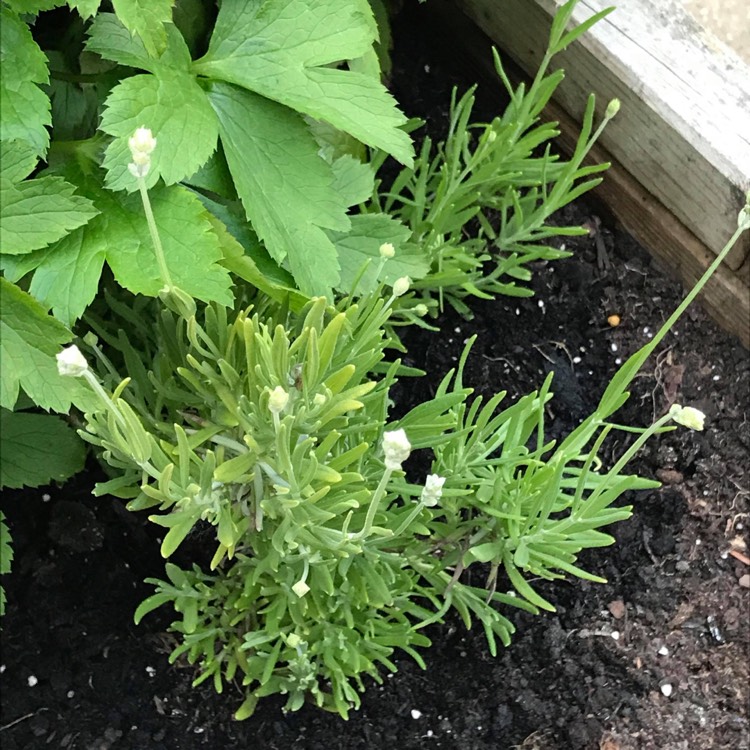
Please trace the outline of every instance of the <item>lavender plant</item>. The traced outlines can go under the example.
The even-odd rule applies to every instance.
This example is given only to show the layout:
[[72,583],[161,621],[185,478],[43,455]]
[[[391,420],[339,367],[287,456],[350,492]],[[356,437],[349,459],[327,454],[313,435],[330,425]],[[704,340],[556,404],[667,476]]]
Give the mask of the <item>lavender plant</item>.
[[[413,165],[404,166],[390,185],[377,187],[365,211],[380,212],[399,219],[411,231],[407,241],[423,249],[427,266],[416,278],[413,295],[436,314],[446,301],[466,317],[472,314],[467,298],[491,298],[497,295],[528,296],[533,292],[523,283],[531,279],[530,263],[540,260],[556,260],[570,255],[549,245],[552,238],[585,234],[584,228],[549,223],[550,216],[598,185],[609,164],[584,165],[585,158],[621,105],[618,100],[610,101],[598,126],[594,127],[596,101],[593,93],[589,98],[574,151],[567,162],[553,148],[559,132],[556,122],[542,122],[541,115],[565,76],[562,68],[549,72],[553,59],[614,8],[604,9],[572,29],[566,29],[578,0],[569,0],[559,8],[551,28],[548,45],[533,82],[513,87],[497,51],[493,50],[496,73],[510,100],[504,111],[487,124],[472,121],[476,85],[459,98],[455,89],[452,96],[448,134],[437,146],[426,136]],[[380,153],[373,162],[378,169],[388,154]],[[471,221],[475,228],[465,231]]]
[[[149,580],[157,589],[136,611],[136,621],[161,605],[171,605],[178,615],[171,628],[182,639],[170,658],[185,656],[200,669],[196,684],[211,678],[218,691],[237,677],[246,693],[236,718],[249,717],[262,697],[277,693],[287,695],[286,710],[296,710],[307,700],[345,716],[359,704],[365,674],[380,681],[382,667],[395,671],[394,650],[404,651],[425,666],[418,649],[430,645],[423,629],[455,608],[468,626],[480,620],[493,654],[498,640],[507,645],[515,628],[499,608],[554,609],[528,582],[527,575],[549,579],[570,575],[601,581],[575,564],[580,551],[614,542],[602,528],[630,516],[631,507],[616,505],[624,492],[659,484],[623,472],[628,461],[650,436],[666,429],[672,420],[702,430],[702,414],[679,406],[646,429],[623,428],[609,419],[628,398],[627,385],[697,291],[693,291],[655,338],[621,367],[594,413],[558,445],[544,437],[544,416],[552,381],[503,410],[501,392],[484,404],[461,381],[469,346],[455,371],[445,375],[433,399],[392,420],[389,395],[399,373],[399,361],[387,363],[388,323],[396,297],[408,291],[408,280],[399,280],[390,294],[378,293],[332,306],[323,298],[312,299],[299,314],[272,307],[265,312],[208,305],[202,311],[166,278],[156,327],[142,326],[137,343],[121,329],[114,343],[131,376],[122,380],[110,359],[89,339],[100,366],[96,376],[77,347],[65,349],[58,357],[61,374],[86,378],[100,404],[86,414],[85,437],[117,474],[96,490],[129,499],[132,510],[151,509],[151,521],[166,529],[161,553],[169,558],[199,524],[214,527],[213,556],[208,567],[167,565],[167,580]],[[600,449],[609,433],[622,428],[638,433],[637,439],[611,467],[604,467]],[[154,142],[140,130],[131,141],[134,174],[142,188]],[[428,476],[411,476],[406,464],[413,449],[431,452]],[[489,563],[486,591],[463,582],[463,572],[479,563]],[[141,190],[148,222],[153,225],[147,190]],[[750,207],[727,250],[750,221]],[[385,247],[382,263],[393,253]]]

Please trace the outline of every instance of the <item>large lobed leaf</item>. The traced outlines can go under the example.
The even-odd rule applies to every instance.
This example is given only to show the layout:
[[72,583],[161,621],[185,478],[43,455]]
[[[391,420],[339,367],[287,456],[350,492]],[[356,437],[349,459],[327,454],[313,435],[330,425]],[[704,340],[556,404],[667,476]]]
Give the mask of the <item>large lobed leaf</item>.
[[318,147],[302,118],[286,107],[235,86],[216,82],[209,88],[209,98],[217,114],[222,145],[237,191],[257,233],[274,259],[279,263],[286,259],[301,290],[307,294],[328,294],[340,277],[336,249],[323,229],[344,231],[349,228],[344,202],[333,186],[334,176],[331,167],[318,156]]
[[113,88],[107,100],[101,123],[101,129],[115,138],[106,150],[104,166],[107,171],[107,186],[115,190],[137,190],[137,183],[126,168],[131,159],[127,141],[138,127],[148,127],[157,139],[158,145],[152,156],[151,168],[146,178],[148,187],[154,186],[161,177],[166,184],[174,184],[194,174],[209,158],[216,147],[217,133],[216,117],[204,93],[190,71],[190,53],[180,32],[172,25],[167,26],[167,47],[160,57],[152,58],[139,37],[133,37],[113,14],[101,13],[90,27],[87,49],[120,64],[151,71],[152,75],[146,74],[126,78]]
[[38,85],[49,81],[46,57],[34,40],[28,27],[13,11],[4,6],[0,8],[0,106],[0,140],[20,140],[30,144],[37,155],[45,154],[49,145],[49,134],[46,128],[51,122],[49,99]]
[[150,55],[156,57],[165,50],[167,43],[167,37],[165,25],[172,21],[172,7],[175,0],[112,0],[112,4],[116,14],[125,27],[133,34],[139,36]]
[[100,129],[116,138],[107,149],[103,166],[107,169],[107,186],[114,190],[137,190],[137,184],[126,167],[132,159],[127,141],[137,128],[143,126],[150,128],[157,139],[158,145],[152,156],[151,168],[147,177],[147,185],[152,188],[161,176],[166,184],[174,184],[192,175],[207,161],[215,149],[218,134],[217,119],[204,93],[192,75],[178,70],[166,69],[157,71],[156,75],[147,74],[134,76],[123,81],[113,89],[107,100]]
[[315,118],[324,120],[371,146],[382,149],[404,164],[412,165],[413,151],[409,136],[398,128],[407,121],[381,83],[370,75],[335,68],[332,64],[358,58],[368,51],[378,34],[368,3],[363,0],[328,0],[324,3],[305,0],[225,0],[221,6],[207,54],[193,65],[195,71],[210,78],[224,80],[255,92]]
[[[34,270],[30,292],[53,309],[56,317],[71,324],[78,319],[96,294],[104,262],[109,264],[119,284],[135,293],[156,296],[163,285],[139,195],[122,196],[113,194],[91,178],[85,179],[70,167],[65,175],[72,181],[79,180],[78,188],[91,199],[101,213],[86,225],[49,247],[22,257],[4,258],[2,265],[8,278],[15,281]],[[192,296],[207,302],[213,300],[225,305],[232,305],[231,280],[228,273],[219,263],[222,258],[221,245],[204,208],[192,192],[179,186],[163,187],[150,190],[154,216],[161,238],[168,269],[174,283]]]
[[62,482],[83,469],[85,457],[85,445],[72,428],[62,418],[52,415],[3,411],[0,420],[0,487],[16,488],[41,486],[54,481]]
[[72,334],[63,324],[51,317],[37,301],[4,278],[0,277],[0,362],[2,366],[2,375],[0,379],[0,406],[12,409],[19,395],[19,386],[40,407],[60,412],[69,412],[71,402],[82,408],[94,405],[94,397],[89,388],[81,380],[59,376],[55,356],[72,338]]
[[47,176],[14,184],[5,178],[0,179],[0,248],[4,254],[16,255],[32,252],[60,239],[76,228],[85,224],[98,213],[91,201],[75,193],[75,187],[58,177]]

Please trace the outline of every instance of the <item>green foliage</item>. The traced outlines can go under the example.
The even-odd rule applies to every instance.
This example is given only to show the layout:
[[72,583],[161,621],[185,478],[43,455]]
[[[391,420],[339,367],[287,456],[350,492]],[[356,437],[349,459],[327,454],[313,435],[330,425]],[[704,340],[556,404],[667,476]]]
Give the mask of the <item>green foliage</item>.
[[0,406],[12,410],[19,396],[19,386],[38,405],[45,409],[67,413],[72,402],[83,408],[94,403],[90,391],[81,383],[59,375],[54,357],[61,347],[72,339],[72,334],[65,326],[46,313],[39,302],[0,276],[0,359],[3,364],[3,373],[0,382]]
[[[13,560],[13,552],[11,544],[11,539],[9,530],[5,522],[5,516],[0,510],[0,575],[10,574]],[[5,614],[6,597],[4,589],[0,585],[0,618]]]
[[[630,515],[630,508],[614,505],[623,492],[657,485],[622,473],[620,464],[602,473],[598,452],[611,426],[604,406],[558,447],[544,438],[544,407],[550,397],[549,384],[501,411],[502,393],[484,405],[460,382],[464,361],[443,379],[434,398],[394,421],[389,416],[389,394],[400,367],[384,361],[392,303],[377,290],[357,303],[331,308],[319,297],[298,314],[240,312],[230,318],[223,307],[208,306],[201,321],[162,313],[157,329],[143,326],[113,335],[102,320],[95,324],[133,378],[118,383],[115,364],[103,358],[102,376],[113,388],[112,405],[87,415],[86,437],[117,473],[96,491],[130,499],[132,510],[151,509],[150,520],[165,529],[161,553],[169,558],[195,529],[209,524],[215,530],[214,554],[209,570],[167,565],[167,581],[151,580],[157,591],[137,608],[136,621],[160,605],[171,604],[179,616],[171,627],[182,638],[171,659],[184,655],[201,669],[196,683],[212,678],[217,691],[238,676],[247,694],[237,716],[249,716],[259,699],[274,692],[288,695],[286,709],[297,710],[306,699],[346,716],[360,701],[364,674],[379,680],[381,667],[393,670],[392,653],[398,648],[422,662],[416,649],[430,644],[421,630],[455,607],[467,625],[480,620],[494,654],[497,638],[506,645],[515,629],[496,604],[534,610],[552,607],[527,583],[527,576],[551,579],[571,575],[598,580],[574,564],[581,550],[613,542],[600,528]],[[384,435],[403,429],[413,448],[432,451],[431,472],[446,478],[439,504],[426,501],[422,479],[391,469],[382,448]],[[465,568],[490,562],[488,591],[478,590],[460,580]],[[501,569],[517,595],[495,590]]]
[[[467,314],[466,297],[524,293],[531,260],[561,256],[542,243],[581,229],[551,227],[549,214],[597,184],[603,166],[581,166],[601,127],[594,130],[592,97],[575,154],[564,163],[550,149],[558,130],[538,117],[563,76],[547,72],[550,60],[606,11],[566,32],[575,0],[565,4],[553,23],[548,54],[532,86],[512,88],[497,57],[496,68],[511,98],[510,107],[489,124],[471,125],[473,91],[453,102],[449,137],[434,152],[428,139],[413,165],[409,128],[380,82],[375,20],[366,0],[223,0],[213,29],[204,3],[170,1],[112,0],[113,13],[99,12],[98,0],[71,0],[65,47],[41,51],[26,21],[59,1],[14,0],[3,4],[0,134],[2,209],[0,339],[4,369],[0,404],[5,410],[26,408],[25,396],[46,409],[65,412],[73,403],[86,413],[82,435],[112,471],[96,492],[126,499],[164,530],[161,551],[167,559],[193,534],[202,535],[215,554],[208,567],[166,565],[167,580],[150,579],[156,590],[136,611],[136,621],[166,603],[178,614],[171,628],[180,638],[171,660],[186,656],[218,690],[239,679],[245,696],[235,716],[247,718],[263,696],[280,693],[294,711],[307,700],[343,715],[359,705],[366,675],[380,681],[397,649],[423,663],[418,649],[430,645],[422,630],[454,608],[468,627],[481,621],[493,654],[515,631],[503,608],[552,609],[528,579],[597,578],[576,565],[580,551],[614,541],[602,528],[628,517],[631,508],[618,504],[623,493],[656,485],[623,473],[627,461],[670,417],[640,432],[620,459],[605,468],[601,448],[616,425],[608,420],[629,396],[625,390],[666,327],[615,376],[596,411],[558,445],[544,437],[550,382],[506,408],[502,392],[483,404],[461,381],[468,348],[457,368],[445,376],[432,399],[394,419],[390,394],[397,377],[414,374],[386,355],[400,346],[392,326],[419,320],[436,294]],[[3,411],[1,482],[11,487],[67,477],[84,458],[65,423],[55,416]],[[97,333],[84,336],[98,374],[74,347],[63,354],[63,368],[82,380],[61,377],[53,359],[81,319]],[[405,166],[386,192],[375,184],[375,170],[389,154]],[[426,479],[401,466],[412,449],[424,451],[432,472]],[[0,516],[0,574],[10,568],[9,532]],[[488,575],[484,590],[465,583],[464,572],[475,565]],[[480,226],[477,240],[464,237],[470,220]],[[364,144],[378,152],[373,164],[363,162]]]
[[0,141],[20,141],[28,145],[36,156],[41,156],[46,152],[49,142],[49,136],[46,127],[51,124],[49,101],[39,85],[49,80],[45,56],[34,41],[26,24],[10,9],[4,6],[0,10],[0,53],[3,64],[0,70]]
[[63,482],[84,468],[85,447],[71,427],[58,416],[20,412],[10,412],[3,409],[0,413],[0,487],[18,488],[43,486],[53,481]]
[[[30,291],[68,326],[77,320],[94,297],[106,261],[125,288],[153,296],[160,287],[153,263],[134,266],[138,230],[127,217],[128,200],[106,194],[110,191],[136,191],[136,183],[128,171],[128,139],[137,127],[149,126],[159,143],[148,178],[149,188],[161,180],[170,191],[156,220],[162,235],[174,239],[164,247],[168,263],[183,275],[178,284],[198,299],[231,304],[228,275],[213,264],[222,259],[216,236],[226,233],[220,217],[240,199],[245,210],[239,222],[260,238],[261,248],[241,246],[247,262],[238,260],[236,241],[228,265],[241,268],[261,288],[278,286],[251,270],[265,254],[272,265],[285,265],[304,294],[329,294],[340,284],[339,247],[328,233],[345,234],[351,228],[346,208],[366,198],[362,186],[372,182],[372,170],[346,154],[358,154],[357,139],[411,164],[412,143],[400,126],[406,121],[378,79],[377,70],[364,71],[339,65],[366,57],[378,34],[368,2],[295,0],[292,10],[281,0],[223,2],[213,30],[206,26],[204,5],[182,2],[172,24],[172,1],[117,0],[112,13],[98,12],[98,2],[70,3],[88,23],[70,21],[66,47],[41,50],[20,13],[38,13],[54,4],[11,3],[3,5],[0,140],[3,152],[2,186],[3,226],[1,265],[8,279],[31,277]],[[224,177],[200,216],[175,184],[185,181],[199,188],[207,171]],[[207,54],[195,61],[190,49],[197,49],[196,26],[210,36]],[[189,249],[185,241],[192,231],[205,245]],[[40,156],[51,165],[43,174],[33,174]],[[339,151],[320,148],[324,138]],[[184,223],[186,230],[175,233],[174,227]],[[50,147],[48,127],[54,125]]]
[[[551,150],[559,131],[555,122],[541,122],[540,115],[564,77],[563,70],[548,72],[553,57],[611,9],[601,12],[569,32],[563,33],[576,0],[560,10],[550,34],[549,46],[533,83],[513,88],[498,54],[494,53],[496,71],[511,100],[504,112],[487,124],[473,123],[474,87],[458,99],[454,90],[447,138],[436,146],[426,137],[413,167],[404,168],[389,187],[376,191],[368,210],[381,211],[401,220],[411,229],[411,241],[423,249],[430,265],[430,273],[420,276],[413,288],[427,301],[434,293],[447,300],[463,315],[472,314],[464,299],[469,296],[488,298],[498,294],[527,297],[531,290],[517,283],[530,280],[530,262],[566,257],[568,253],[549,246],[551,238],[586,233],[582,227],[559,227],[548,222],[552,214],[602,182],[597,175],[608,168],[607,163],[583,167],[583,162],[612,113],[594,130],[595,98],[590,96],[575,150],[568,162]],[[466,226],[472,221],[475,228],[467,233]],[[374,160],[377,167],[384,157]]]

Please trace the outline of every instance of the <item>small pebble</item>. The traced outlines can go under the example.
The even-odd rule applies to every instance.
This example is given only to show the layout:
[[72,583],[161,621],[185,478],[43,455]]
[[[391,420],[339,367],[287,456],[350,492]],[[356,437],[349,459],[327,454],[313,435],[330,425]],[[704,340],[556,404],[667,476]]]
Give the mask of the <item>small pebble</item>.
[[540,299],[537,303],[539,308],[543,309],[545,306],[545,305],[544,301]]
[[662,693],[665,697],[670,697],[673,691],[673,687],[670,683],[666,683],[662,685],[661,685],[660,689]]
[[720,380],[720,376],[718,375],[714,375],[712,379],[714,381],[718,381]]
[[702,543],[701,539],[696,539],[695,541],[695,545],[698,546],[702,544]]
[[620,639],[620,635],[619,631],[613,631],[610,635],[613,640],[617,641]]
[[67,692],[67,697],[70,699],[74,697],[75,693],[75,691],[71,690]]
[[42,495],[42,499],[45,503],[50,501],[51,499],[51,495],[46,493]]
[[156,674],[156,669],[151,666],[146,666],[145,670],[149,676],[149,677],[153,678]]
[[36,676],[32,675],[31,675],[27,678],[27,682],[29,687],[33,687],[37,685],[38,684],[38,680]]
[[573,361],[574,364],[578,364],[581,363],[582,359],[580,356],[575,356],[572,361]]
[[662,656],[668,656],[669,652],[669,650],[666,646],[662,646],[658,651],[657,653]]
[[615,342],[611,343],[610,348],[612,352],[617,352],[618,350],[618,346]]
[[412,709],[410,713],[411,713],[411,717],[415,720],[420,719],[422,716],[422,712],[416,709]]

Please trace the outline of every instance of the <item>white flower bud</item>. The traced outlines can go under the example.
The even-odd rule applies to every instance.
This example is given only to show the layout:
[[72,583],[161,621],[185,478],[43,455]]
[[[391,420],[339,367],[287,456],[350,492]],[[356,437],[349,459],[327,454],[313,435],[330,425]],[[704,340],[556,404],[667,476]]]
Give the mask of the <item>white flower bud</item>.
[[151,158],[149,154],[142,152],[133,152],[132,155],[133,163],[139,166],[146,166],[150,165]]
[[385,465],[388,470],[400,470],[403,462],[409,457],[411,450],[411,445],[403,429],[399,429],[394,431],[385,432],[383,436],[382,443],[385,459]]
[[292,586],[293,592],[300,598],[304,597],[310,590],[310,588],[303,579],[299,581]]
[[488,133],[487,134],[487,140],[490,144],[494,142],[495,141],[497,137],[497,133],[494,129],[490,129]]
[[689,406],[685,407],[677,404],[673,404],[669,411],[669,415],[676,423],[693,430],[700,431],[704,429],[705,414],[699,410]]
[[393,285],[393,294],[397,297],[401,296],[407,292],[410,288],[411,280],[407,275],[396,280]]
[[435,507],[442,496],[442,488],[447,478],[435,474],[431,474],[426,477],[425,485],[422,491],[420,498],[421,503],[428,507]]
[[313,404],[318,407],[323,406],[326,402],[326,396],[321,393],[316,393],[313,398]]
[[269,410],[274,414],[279,414],[286,406],[289,400],[289,393],[281,386],[277,386],[270,392],[268,406]]
[[619,112],[621,104],[620,99],[614,98],[609,102],[605,112],[605,116],[608,120],[612,118]]
[[389,259],[394,257],[395,253],[394,247],[392,243],[383,243],[379,249],[379,253],[382,258]]
[[428,307],[422,303],[418,303],[413,309],[414,313],[420,317],[424,317],[428,312]]
[[89,367],[87,360],[76,345],[71,345],[60,352],[56,355],[57,365],[59,374],[63,376],[78,377],[82,376],[88,371]]
[[287,644],[291,647],[296,649],[302,642],[302,638],[295,633],[290,633],[287,637]]
[[151,163],[151,154],[155,149],[157,141],[153,136],[151,130],[144,127],[139,127],[128,141],[128,143],[131,153],[132,162],[128,164],[128,169],[133,176],[137,178],[143,178],[148,174]]
[[134,161],[136,161],[136,154],[143,154],[148,155],[152,153],[156,147],[157,141],[153,136],[151,130],[143,126],[138,128],[128,142],[129,147]]

